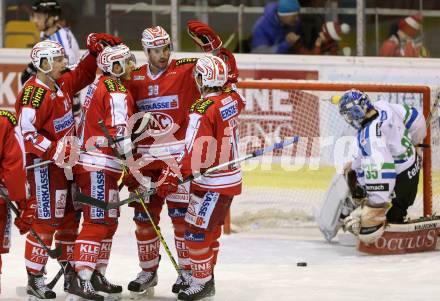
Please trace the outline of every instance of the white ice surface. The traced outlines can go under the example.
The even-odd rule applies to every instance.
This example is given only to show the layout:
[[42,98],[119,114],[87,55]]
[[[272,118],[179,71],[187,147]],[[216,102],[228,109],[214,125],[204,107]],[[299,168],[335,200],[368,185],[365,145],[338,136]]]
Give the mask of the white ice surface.
[[[219,259],[215,270],[216,288],[216,301],[233,300],[268,300],[272,301],[285,300],[370,300],[374,301],[385,300],[440,300],[440,252],[436,252],[390,256],[371,256],[358,253],[354,247],[326,243],[314,223],[306,222],[292,230],[277,230],[260,229],[252,232],[240,233],[222,237]],[[124,206],[119,228],[115,237],[112,253],[107,275],[111,281],[124,286],[124,299],[128,299],[127,285],[136,275],[139,270],[133,224],[131,220],[132,209]],[[2,293],[0,300],[21,300],[15,293],[15,287],[26,285],[26,275],[23,258],[24,250],[24,237],[20,237],[15,230],[10,254],[3,255]],[[163,251],[159,273],[159,282],[154,300],[176,300],[170,289],[177,276],[167,256]],[[168,243],[173,251],[174,245],[171,234],[171,225],[167,216],[163,213],[161,226]],[[49,279],[58,271],[58,264],[53,260],[49,260],[48,267]],[[64,300],[61,278],[55,289],[58,296],[57,300]],[[296,262],[307,262],[307,267],[297,267]]]

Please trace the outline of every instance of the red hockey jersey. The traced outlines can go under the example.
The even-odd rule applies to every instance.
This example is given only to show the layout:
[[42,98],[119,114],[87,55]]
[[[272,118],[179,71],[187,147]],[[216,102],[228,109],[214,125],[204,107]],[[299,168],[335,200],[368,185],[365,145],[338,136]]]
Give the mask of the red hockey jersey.
[[13,113],[4,110],[0,110],[0,179],[1,177],[0,189],[5,187],[6,188],[10,198],[15,201],[23,201],[26,197],[26,173],[25,168],[24,145],[20,133],[18,133],[19,128],[16,127],[17,121],[16,117]]
[[187,126],[188,111],[191,105],[196,99],[200,98],[200,94],[194,81],[193,74],[193,69],[197,60],[196,58],[183,58],[185,59],[173,60],[172,59],[166,70],[154,76],[149,70],[148,64],[144,65],[133,72],[131,80],[124,83],[131,93],[139,111],[146,111],[151,112],[153,117],[149,123],[148,128],[148,133],[152,136],[145,139],[138,144],[138,152],[155,162],[149,164],[146,169],[158,169],[162,167],[163,163],[156,160],[165,160],[168,158],[176,157],[184,150],[184,139]]
[[122,170],[113,151],[110,147],[101,147],[107,140],[97,121],[103,120],[112,137],[120,133],[124,136],[128,135],[126,128],[129,117],[133,114],[134,106],[133,100],[130,94],[121,82],[108,76],[100,76],[94,83],[89,86],[82,109],[81,120],[78,129],[79,142],[82,150],[89,149],[93,149],[86,152],[81,152],[78,163],[74,168],[74,173],[78,173],[89,172],[93,170],[105,170],[120,174]]
[[[201,171],[202,172],[207,169],[232,160],[238,157],[238,144],[239,140],[238,123],[238,117],[245,104],[244,100],[239,94],[234,91],[228,92],[220,92],[208,94],[205,98],[201,99],[192,105],[190,109],[189,124],[186,132],[185,143],[185,153],[181,161],[182,167],[182,174],[186,176],[195,172]],[[241,193],[242,179],[240,165],[236,164],[227,167],[211,174],[194,179],[191,184],[191,190],[218,192],[227,195],[237,195]]]
[[27,164],[33,164],[33,160],[39,157],[41,158],[51,145],[63,137],[75,134],[74,126],[75,124],[72,109],[72,100],[74,95],[94,81],[97,67],[96,62],[96,58],[91,55],[87,55],[80,62],[76,68],[65,73],[56,82],[57,91],[53,91],[35,76],[28,80],[23,88],[18,95],[15,107],[19,121],[19,126],[24,139],[24,144],[27,157]]

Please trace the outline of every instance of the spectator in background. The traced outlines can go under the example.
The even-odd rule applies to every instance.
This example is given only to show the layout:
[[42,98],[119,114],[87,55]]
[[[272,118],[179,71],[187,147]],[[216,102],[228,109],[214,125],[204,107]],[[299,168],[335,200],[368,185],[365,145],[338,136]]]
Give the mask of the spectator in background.
[[[46,40],[50,40],[60,43],[64,48],[69,67],[70,66],[77,64],[80,58],[80,51],[78,43],[70,29],[64,26],[65,23],[60,18],[61,12],[61,8],[57,0],[36,0],[32,6],[32,15],[31,19],[35,24],[40,33],[40,37],[41,41]],[[31,62],[23,72],[22,71],[21,80],[22,85],[36,73],[36,69]],[[73,113],[78,121],[81,105],[79,93],[73,98]]]
[[[63,22],[60,18],[61,12],[61,8],[57,0],[36,0],[32,6],[32,15],[31,19],[35,24],[40,33],[40,37],[41,41],[49,39],[48,40],[56,41],[64,47],[67,59],[68,59],[68,65],[74,65],[80,60],[80,50],[76,40],[69,28],[62,26]],[[30,77],[36,73],[36,71],[31,62],[22,74],[21,81],[23,85]]]
[[298,0],[280,0],[277,2],[273,2],[266,5],[264,13],[257,21],[253,28],[251,52],[254,53],[279,53],[277,54],[299,53],[303,47],[302,42],[303,31],[299,16],[300,6]]
[[[330,21],[323,24],[320,32],[315,42],[314,48],[312,50],[310,54],[323,55],[336,55],[340,54],[340,47],[339,43],[344,36],[350,32],[350,26],[345,23],[340,24],[339,22]],[[344,55],[350,55],[350,48],[347,47],[343,49]],[[348,48],[348,50],[345,49]]]
[[428,57],[427,51],[421,41],[420,31],[422,26],[423,16],[419,13],[400,20],[396,31],[391,33],[390,37],[385,41],[383,43],[379,52],[379,56],[406,57]]

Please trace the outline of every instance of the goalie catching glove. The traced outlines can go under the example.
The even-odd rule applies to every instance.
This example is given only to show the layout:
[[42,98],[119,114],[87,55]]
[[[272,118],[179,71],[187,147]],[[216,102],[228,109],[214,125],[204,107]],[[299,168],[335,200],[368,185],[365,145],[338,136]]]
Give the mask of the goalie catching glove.
[[386,215],[387,211],[391,208],[391,203],[388,203],[381,207],[372,207],[367,204],[362,205],[352,212],[348,217],[344,219],[344,230],[348,231],[352,233],[357,236],[363,242],[368,244],[373,243],[383,235],[385,229],[386,221]]

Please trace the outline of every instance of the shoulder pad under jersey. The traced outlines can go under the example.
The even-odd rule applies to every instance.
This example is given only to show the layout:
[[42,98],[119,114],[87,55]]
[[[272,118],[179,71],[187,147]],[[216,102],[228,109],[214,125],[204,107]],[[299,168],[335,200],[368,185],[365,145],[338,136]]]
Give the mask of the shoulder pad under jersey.
[[194,113],[205,114],[208,108],[213,104],[214,104],[214,101],[209,99],[203,99],[203,98],[192,104],[190,109],[190,113]]
[[17,124],[17,120],[15,114],[12,113],[12,112],[5,110],[0,110],[0,116],[6,117],[9,122],[14,126]]
[[184,58],[176,60],[175,65],[175,66],[179,66],[185,64],[195,64],[197,62],[198,58]]
[[123,84],[113,79],[109,78],[108,78],[103,81],[103,82],[108,92],[119,92],[126,93],[127,91],[127,90]]

